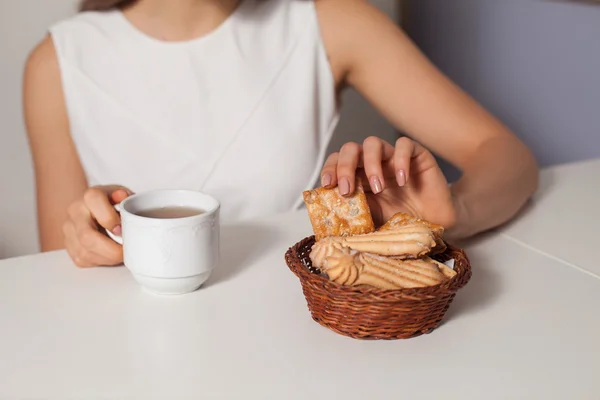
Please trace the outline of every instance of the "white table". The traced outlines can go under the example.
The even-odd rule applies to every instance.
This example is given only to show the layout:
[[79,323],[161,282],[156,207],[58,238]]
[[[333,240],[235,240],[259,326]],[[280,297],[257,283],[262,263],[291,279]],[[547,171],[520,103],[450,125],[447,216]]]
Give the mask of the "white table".
[[[283,256],[288,247],[312,231],[303,211],[257,223],[223,227],[223,263],[205,287],[190,295],[165,298],[146,293],[134,282],[126,268],[77,270],[63,252],[0,261],[0,399],[178,399],[182,398],[273,399],[600,399],[600,312],[600,280],[591,273],[596,251],[595,235],[585,235],[576,256],[538,239],[538,235],[573,246],[577,237],[561,228],[579,217],[600,222],[600,213],[591,202],[570,203],[567,196],[577,199],[590,190],[593,172],[600,173],[600,162],[555,168],[544,174],[555,178],[550,190],[525,217],[498,233],[486,235],[466,246],[474,268],[472,280],[457,296],[444,324],[431,334],[401,341],[358,341],[340,336],[312,322],[297,278],[286,267]],[[554,212],[571,213],[573,218],[555,219]],[[551,237],[547,220],[557,221]],[[579,184],[562,176],[579,176]]]
[[520,244],[587,272],[600,279],[600,159],[547,168],[542,174],[538,193],[519,218],[502,230],[505,235]]

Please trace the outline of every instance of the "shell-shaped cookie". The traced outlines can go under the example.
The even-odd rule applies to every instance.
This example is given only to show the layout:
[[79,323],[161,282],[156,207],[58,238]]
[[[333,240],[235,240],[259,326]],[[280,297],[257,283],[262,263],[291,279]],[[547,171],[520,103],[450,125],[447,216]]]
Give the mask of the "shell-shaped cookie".
[[420,226],[425,227],[431,230],[436,240],[436,246],[431,250],[431,254],[436,254],[444,252],[446,249],[446,245],[443,239],[444,227],[440,225],[431,223],[411,215],[401,213],[397,213],[390,218],[386,223],[377,230],[378,232],[393,231],[397,231],[400,229],[404,229],[416,226]]
[[361,253],[358,258],[362,266],[361,273],[355,283],[356,285],[363,284],[378,287],[382,289],[394,289],[433,286],[441,283],[447,279],[447,278],[432,260],[403,260],[395,258],[366,253]]
[[341,241],[343,245],[359,252],[364,252],[386,256],[391,256],[407,258],[417,258],[430,252],[432,248],[436,246],[436,240],[431,230],[423,226],[412,226],[390,231],[378,232],[342,238]]

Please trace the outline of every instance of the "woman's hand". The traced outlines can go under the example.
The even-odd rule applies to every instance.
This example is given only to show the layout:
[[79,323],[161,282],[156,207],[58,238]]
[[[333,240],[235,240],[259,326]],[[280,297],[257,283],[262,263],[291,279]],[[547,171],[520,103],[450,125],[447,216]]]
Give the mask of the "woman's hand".
[[133,193],[127,189],[117,186],[98,186],[87,189],[82,199],[71,204],[68,210],[69,217],[63,226],[65,246],[69,255],[78,267],[109,266],[120,265],[123,260],[122,246],[116,243],[104,234],[103,230],[107,229],[117,235],[121,234],[121,223],[119,215],[112,206],[119,203]]
[[395,147],[378,137],[368,137],[362,145],[350,142],[343,145],[339,153],[331,153],[322,170],[321,182],[324,187],[333,187],[337,185],[341,194],[346,195],[353,193],[355,186],[355,177],[360,178],[368,198],[375,224],[379,226],[397,212],[404,212],[444,226],[448,229],[455,224],[457,216],[448,184],[433,155],[419,144],[405,136],[397,140]]

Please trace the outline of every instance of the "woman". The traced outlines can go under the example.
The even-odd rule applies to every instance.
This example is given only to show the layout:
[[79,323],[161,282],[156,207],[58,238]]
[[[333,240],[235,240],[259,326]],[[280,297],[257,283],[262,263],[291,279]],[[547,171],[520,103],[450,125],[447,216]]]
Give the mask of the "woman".
[[[65,248],[79,267],[119,265],[122,261],[122,248],[101,233],[104,228],[120,233],[119,217],[111,206],[135,192],[156,188],[184,188],[202,190],[221,199],[224,219],[255,218],[300,207],[302,191],[321,181],[322,186],[338,186],[343,195],[353,193],[355,176],[363,178],[376,222],[380,223],[397,211],[405,211],[444,225],[453,237],[466,237],[502,224],[514,216],[536,189],[538,171],[530,151],[508,130],[434,68],[393,22],[364,0],[88,0],[82,2],[81,14],[52,26],[49,35],[32,52],[26,66],[24,88],[25,113],[36,178],[40,237],[43,251]],[[392,145],[374,136],[360,144],[348,143],[325,160],[326,147],[338,120],[340,91],[351,86],[363,94],[391,123],[414,139],[402,138]],[[427,147],[462,170],[462,178],[450,187]]]

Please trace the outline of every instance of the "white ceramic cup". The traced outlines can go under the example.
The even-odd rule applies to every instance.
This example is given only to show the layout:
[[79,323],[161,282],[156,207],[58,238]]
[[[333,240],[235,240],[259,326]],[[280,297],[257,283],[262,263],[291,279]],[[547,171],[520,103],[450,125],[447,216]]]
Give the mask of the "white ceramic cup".
[[[123,245],[125,266],[130,270],[134,278],[148,291],[163,295],[172,295],[189,293],[198,289],[209,277],[213,269],[217,267],[219,259],[220,243],[219,211],[221,206],[215,198],[199,192],[182,190],[155,190],[130,196],[114,208],[121,214],[122,236],[118,237],[111,233],[107,232],[112,239]],[[143,211],[165,207],[183,207],[201,210],[201,214],[180,218],[149,218],[135,214]]]

